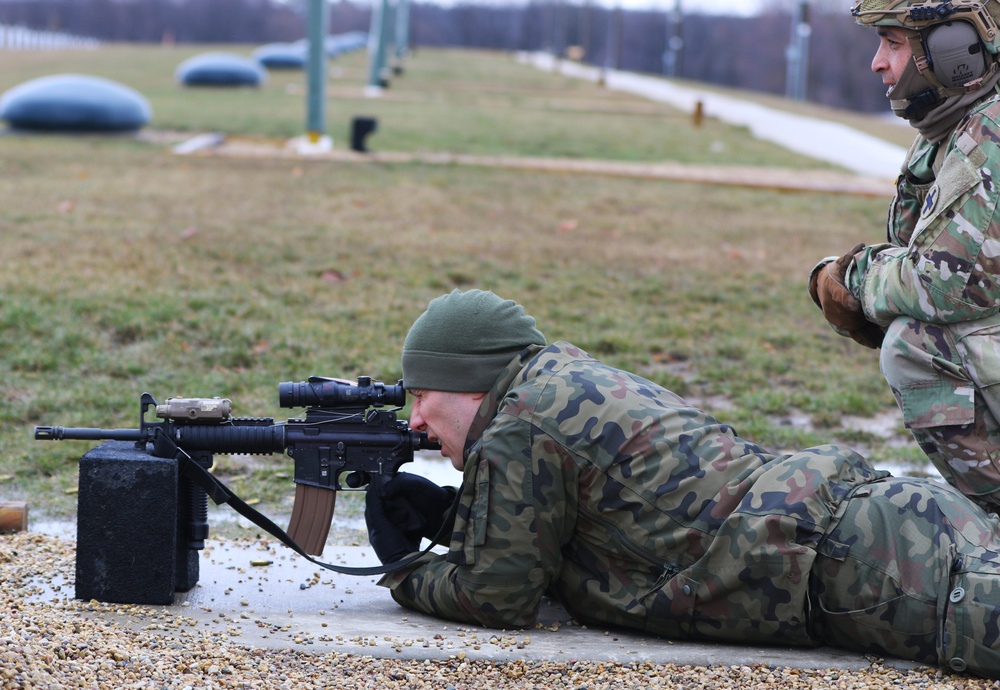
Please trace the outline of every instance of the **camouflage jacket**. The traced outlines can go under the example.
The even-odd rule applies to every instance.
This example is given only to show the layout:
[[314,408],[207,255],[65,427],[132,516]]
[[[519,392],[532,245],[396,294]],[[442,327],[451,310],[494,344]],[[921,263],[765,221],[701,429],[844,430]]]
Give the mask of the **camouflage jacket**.
[[1000,218],[997,214],[1000,178],[1000,98],[997,94],[978,103],[943,144],[933,145],[919,135],[910,150],[897,183],[897,192],[889,212],[888,243],[870,246],[860,253],[848,270],[847,285],[859,299],[869,320],[885,327],[901,314],[924,322],[942,324],[980,319],[1000,312]]
[[381,582],[402,605],[447,619],[503,628],[532,627],[543,594],[553,594],[579,622],[625,626],[664,636],[769,643],[812,644],[807,625],[808,580],[817,545],[844,499],[855,487],[882,477],[858,454],[836,446],[822,446],[778,457],[739,437],[735,431],[666,390],[638,376],[602,364],[571,344],[558,343],[529,349],[513,361],[487,397],[470,432],[458,515],[448,554],[426,555],[417,565],[385,576]]

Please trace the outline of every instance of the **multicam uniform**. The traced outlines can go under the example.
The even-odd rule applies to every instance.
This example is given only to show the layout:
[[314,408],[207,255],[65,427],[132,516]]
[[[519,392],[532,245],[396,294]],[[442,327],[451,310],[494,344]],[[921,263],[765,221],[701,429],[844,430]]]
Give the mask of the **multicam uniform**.
[[847,287],[859,298],[867,318],[887,329],[880,364],[902,411],[905,423],[937,468],[951,484],[995,511],[1000,503],[1000,369],[1000,217],[996,212],[1000,191],[1000,96],[994,95],[977,105],[947,140],[935,146],[919,136],[906,159],[889,216],[888,243],[869,247],[857,256],[846,277]]
[[382,579],[401,605],[455,621],[507,628],[533,626],[543,594],[554,594],[580,622],[633,628],[665,637],[789,645],[837,644],[1000,676],[996,622],[1000,603],[1000,524],[954,490],[929,480],[890,479],[848,448],[826,445],[779,457],[737,436],[735,431],[647,380],[601,364],[568,343],[529,348],[511,363],[487,397],[470,432],[459,510],[448,554],[424,556],[419,563]]

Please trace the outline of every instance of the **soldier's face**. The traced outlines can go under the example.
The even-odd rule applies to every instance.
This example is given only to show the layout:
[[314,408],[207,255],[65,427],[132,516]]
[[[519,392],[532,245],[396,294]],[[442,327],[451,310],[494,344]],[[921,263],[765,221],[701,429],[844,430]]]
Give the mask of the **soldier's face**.
[[460,471],[464,469],[464,450],[469,431],[486,393],[465,393],[423,390],[407,390],[413,399],[410,425],[413,430],[426,432],[430,440],[437,441],[442,445],[441,454],[450,458],[453,466]]
[[877,31],[880,39],[880,44],[871,65],[872,71],[880,75],[884,84],[889,87],[894,86],[899,80],[903,72],[913,57],[912,48],[908,40],[909,30],[897,27],[878,27]]

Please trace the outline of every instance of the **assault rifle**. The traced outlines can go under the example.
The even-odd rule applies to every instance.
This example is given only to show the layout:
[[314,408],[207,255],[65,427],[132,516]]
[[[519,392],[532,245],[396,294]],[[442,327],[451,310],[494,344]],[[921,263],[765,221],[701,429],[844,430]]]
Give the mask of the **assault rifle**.
[[[397,419],[396,413],[405,403],[405,390],[401,382],[389,386],[362,375],[356,385],[330,378],[312,377],[303,382],[279,383],[279,405],[283,408],[306,408],[305,416],[277,423],[271,418],[231,417],[231,400],[222,398],[169,398],[161,405],[148,393],[141,394],[139,429],[108,429],[37,426],[33,434],[37,440],[98,440],[135,441],[136,447],[160,458],[177,458],[201,468],[186,488],[192,492],[189,501],[190,523],[187,530],[192,549],[201,549],[208,533],[206,485],[215,502],[237,503],[256,514],[207,473],[214,453],[263,455],[283,452],[294,459],[295,499],[287,535],[308,554],[321,555],[331,524],[338,490],[361,490],[376,475],[395,474],[401,465],[412,460],[415,449],[440,449],[440,445],[428,440],[426,433],[411,431],[406,421]],[[151,408],[162,421],[146,420]]]

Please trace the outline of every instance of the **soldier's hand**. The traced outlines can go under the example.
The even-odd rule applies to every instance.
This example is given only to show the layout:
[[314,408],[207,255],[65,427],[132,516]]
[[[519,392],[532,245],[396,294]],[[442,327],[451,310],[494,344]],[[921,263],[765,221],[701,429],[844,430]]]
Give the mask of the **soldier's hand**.
[[[400,472],[382,484],[380,491],[389,515],[395,514],[407,524],[406,532],[433,540],[441,531],[457,492],[453,487],[442,487],[423,477],[412,473]],[[442,538],[449,538],[453,528],[453,518]]]
[[407,524],[412,516],[400,514],[399,509],[385,503],[382,489],[386,481],[384,476],[380,475],[373,478],[366,495],[365,516],[370,542],[378,557],[383,564],[399,561],[408,554],[419,550],[420,536],[407,528]]
[[865,244],[859,243],[843,256],[819,265],[812,272],[809,283],[809,293],[813,300],[822,310],[825,318],[837,331],[845,334],[864,346],[875,349],[880,347],[885,334],[879,326],[869,321],[864,314],[861,303],[847,288],[845,282],[846,272],[855,255],[863,249]]

